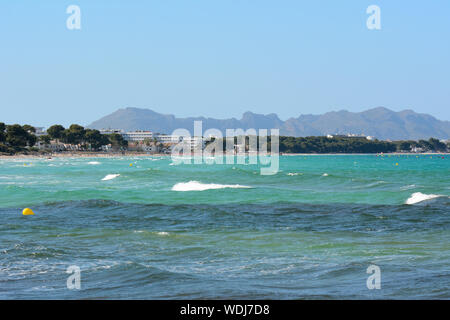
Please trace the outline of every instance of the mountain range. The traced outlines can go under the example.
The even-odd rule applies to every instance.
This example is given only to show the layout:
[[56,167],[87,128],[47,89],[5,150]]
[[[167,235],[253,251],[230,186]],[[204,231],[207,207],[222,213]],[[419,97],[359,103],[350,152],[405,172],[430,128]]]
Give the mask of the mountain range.
[[450,136],[450,121],[441,121],[430,115],[417,113],[411,110],[396,112],[383,107],[379,107],[360,112],[350,112],[345,110],[329,112],[319,115],[303,115],[283,121],[274,113],[265,115],[245,112],[241,119],[232,118],[228,119],[219,119],[199,117],[178,118],[174,115],[157,113],[149,109],[133,108],[129,107],[118,110],[90,124],[87,128],[98,129],[122,129],[127,131],[140,130],[148,130],[161,133],[172,133],[175,129],[183,128],[193,132],[193,121],[203,120],[203,132],[210,128],[220,129],[225,136],[225,129],[236,129],[241,128],[245,130],[250,128],[259,129],[280,129],[280,135],[300,137],[305,136],[320,136],[330,134],[362,134],[375,137],[380,140],[427,139],[431,137],[447,140]]

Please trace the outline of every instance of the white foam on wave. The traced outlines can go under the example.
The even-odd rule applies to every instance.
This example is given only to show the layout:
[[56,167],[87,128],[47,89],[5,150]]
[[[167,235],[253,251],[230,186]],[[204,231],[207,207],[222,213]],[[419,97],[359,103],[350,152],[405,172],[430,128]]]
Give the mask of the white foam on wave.
[[212,184],[207,184],[196,181],[190,181],[186,183],[178,183],[173,186],[171,190],[174,191],[201,191],[217,189],[232,188],[236,189],[237,188],[252,188],[250,187],[237,184],[235,185]]
[[325,173],[321,176],[326,177],[330,175],[327,173]]
[[380,181],[376,181],[368,184],[364,187],[368,188],[380,185],[381,184],[385,184],[386,182],[382,180],[378,180]]
[[119,176],[121,175],[119,174],[109,174],[105,176],[102,180],[102,181],[106,181],[114,179],[118,177]]
[[435,198],[442,197],[442,195],[428,194],[424,194],[420,192],[415,192],[417,193],[413,193],[406,201],[405,204],[411,205],[414,204],[419,203],[423,201],[430,200]]
[[401,190],[403,191],[408,190],[416,188],[416,185],[414,184],[410,185],[407,185],[400,188],[400,190]]
[[297,173],[299,172],[291,173],[291,172],[286,174],[289,176],[292,176],[303,175],[303,173]]
[[101,163],[97,161],[91,161],[87,163],[90,165],[100,165]]

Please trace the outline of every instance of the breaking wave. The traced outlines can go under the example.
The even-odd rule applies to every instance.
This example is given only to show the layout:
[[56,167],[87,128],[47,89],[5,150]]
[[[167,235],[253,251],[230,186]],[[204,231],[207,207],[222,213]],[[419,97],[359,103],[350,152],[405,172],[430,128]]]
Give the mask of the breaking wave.
[[237,188],[252,188],[248,186],[238,185],[240,184],[233,185],[213,184],[209,184],[201,183],[197,181],[190,181],[186,183],[178,183],[173,186],[171,190],[174,191],[201,191],[217,189],[232,188],[236,189]]
[[424,194],[420,192],[415,192],[417,193],[413,193],[406,201],[405,204],[411,205],[414,204],[440,197],[442,197],[442,195],[428,194]]
[[102,180],[102,181],[106,181],[114,179],[119,176],[121,175],[119,174],[109,174],[105,176]]

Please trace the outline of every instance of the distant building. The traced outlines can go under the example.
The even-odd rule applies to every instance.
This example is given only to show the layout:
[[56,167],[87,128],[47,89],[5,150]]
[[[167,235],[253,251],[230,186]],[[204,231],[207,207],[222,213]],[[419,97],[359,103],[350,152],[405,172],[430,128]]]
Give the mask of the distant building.
[[187,143],[190,145],[191,149],[192,150],[199,149],[203,150],[205,146],[205,139],[202,137],[183,137],[183,139],[182,141]]
[[124,132],[123,130],[119,129],[102,129],[100,130],[99,130],[101,134],[123,134]]
[[[142,142],[146,140],[155,141],[163,144],[170,145],[174,145],[179,143],[183,141],[189,144],[191,150],[193,150],[200,147],[203,151],[205,144],[205,139],[202,137],[196,137],[176,135],[170,135],[157,133],[153,133],[152,131],[139,130],[135,131],[126,131],[119,129],[104,129],[100,130],[100,134],[121,134],[125,140],[129,142],[133,145]],[[141,148],[146,150],[143,151],[156,152],[156,147],[154,146],[145,146]]]
[[38,137],[42,136],[47,135],[47,133],[44,127],[35,127],[36,132],[34,134]]
[[154,137],[156,138],[156,140],[164,144],[173,144],[173,145],[177,144],[181,142],[187,143],[190,147],[191,151],[198,149],[199,149],[203,150],[205,146],[205,139],[202,137],[183,136],[173,135],[158,135]]
[[157,140],[158,141],[165,144],[174,143],[178,143],[182,141],[184,137],[176,135],[172,135],[158,134],[159,135],[155,135],[155,137]]
[[132,142],[136,142],[143,141],[147,139],[149,140],[153,140],[154,137],[153,132],[149,131],[128,131],[130,132],[121,133],[125,141],[126,140]]
[[336,135],[327,134],[327,138],[363,138],[369,140],[375,140],[375,137],[371,136],[366,136],[362,134],[352,134],[348,133],[350,134],[334,134]]

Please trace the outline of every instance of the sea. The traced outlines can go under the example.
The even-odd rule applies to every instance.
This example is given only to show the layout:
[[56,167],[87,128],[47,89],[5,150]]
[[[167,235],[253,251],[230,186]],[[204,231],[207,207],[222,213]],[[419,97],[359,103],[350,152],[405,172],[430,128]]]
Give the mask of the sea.
[[[105,158],[0,159],[0,299],[450,299],[450,155],[285,155],[279,157],[279,171],[272,175],[261,175],[262,164],[250,164],[248,160],[227,164],[176,164],[170,156],[117,157]],[[34,215],[22,215],[23,208],[33,209]]]

